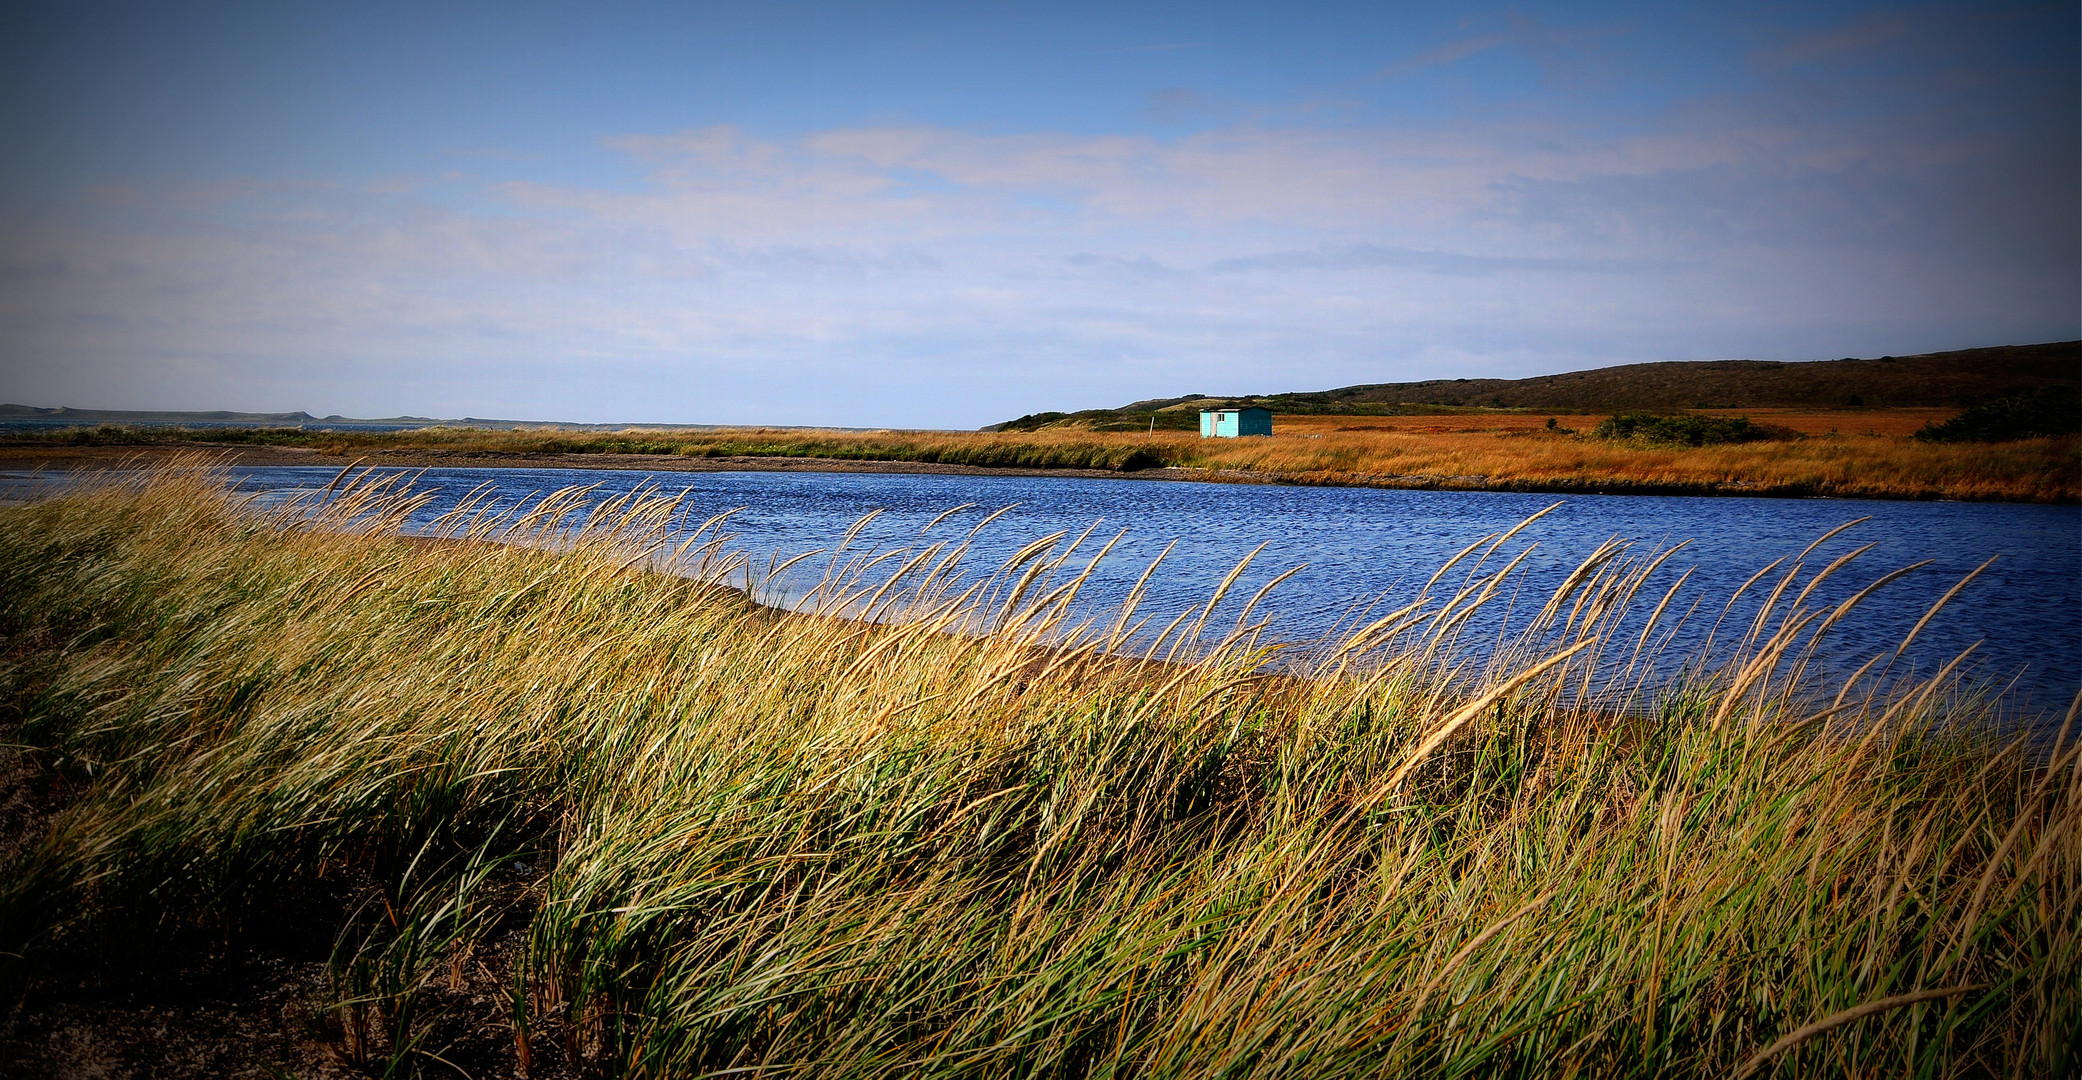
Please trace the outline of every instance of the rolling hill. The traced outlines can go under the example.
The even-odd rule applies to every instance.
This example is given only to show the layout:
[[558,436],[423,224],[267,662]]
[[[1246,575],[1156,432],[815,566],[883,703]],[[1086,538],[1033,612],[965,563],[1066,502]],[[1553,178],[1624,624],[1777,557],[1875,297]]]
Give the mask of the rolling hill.
[[1033,414],[992,427],[997,430],[1027,430],[1049,426],[1134,427],[1154,421],[1159,429],[1194,427],[1200,408],[1258,405],[1289,414],[1389,414],[1409,410],[1475,408],[1584,412],[1710,408],[1812,407],[1817,408],[1958,406],[1988,395],[2082,382],[2082,340],[2030,345],[2003,346],[1907,356],[1803,362],[1736,360],[1643,363],[1520,379],[1452,379],[1356,385],[1327,391],[1222,397],[1198,395],[1135,402],[1115,409]]

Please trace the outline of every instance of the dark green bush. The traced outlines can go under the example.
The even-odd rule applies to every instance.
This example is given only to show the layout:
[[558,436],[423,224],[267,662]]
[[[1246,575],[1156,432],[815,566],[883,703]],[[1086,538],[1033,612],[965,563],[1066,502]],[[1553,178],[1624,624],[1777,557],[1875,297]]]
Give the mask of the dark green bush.
[[1058,411],[1046,411],[1038,413],[1025,415],[1000,425],[999,430],[1009,432],[1034,431],[1048,424],[1068,418],[1071,414]]
[[1662,414],[1639,412],[1613,416],[1599,423],[1593,433],[1598,438],[1699,446],[1753,441],[1769,437],[1767,432],[1745,417],[1723,418],[1686,414]]
[[1916,433],[1917,440],[1927,442],[1996,442],[2082,433],[2082,392],[2072,385],[2047,387],[1989,398],[1972,404],[1961,414],[1941,424],[1927,424]]

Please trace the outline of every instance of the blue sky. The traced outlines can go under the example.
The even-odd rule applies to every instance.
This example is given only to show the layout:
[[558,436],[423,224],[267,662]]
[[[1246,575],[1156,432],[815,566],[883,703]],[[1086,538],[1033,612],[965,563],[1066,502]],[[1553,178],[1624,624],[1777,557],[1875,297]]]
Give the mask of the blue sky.
[[0,395],[18,403],[617,421],[970,427],[1039,409],[1095,407],[1161,394],[1270,392],[1433,377],[1518,376],[1645,360],[1864,356],[2082,337],[2082,129],[2077,8],[2069,5],[1085,5],[59,5],[11,14],[0,52]]

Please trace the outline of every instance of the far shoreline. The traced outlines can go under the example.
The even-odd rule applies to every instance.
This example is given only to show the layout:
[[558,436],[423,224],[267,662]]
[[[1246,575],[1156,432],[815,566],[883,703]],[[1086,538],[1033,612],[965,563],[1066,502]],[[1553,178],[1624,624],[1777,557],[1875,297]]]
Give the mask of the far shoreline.
[[[86,471],[165,463],[179,457],[207,456],[227,465],[258,467],[348,467],[521,469],[542,468],[648,472],[769,472],[1061,477],[1171,481],[1207,481],[1212,470],[1166,467],[1121,471],[1103,469],[995,467],[894,460],[772,456],[728,456],[708,457],[662,454],[393,450],[372,449],[336,454],[310,448],[197,442],[173,446],[161,444],[67,447],[0,445],[0,468],[15,470],[41,468],[53,471]],[[1274,483],[1270,478],[1242,479],[1231,482]]]
[[1041,477],[1313,487],[1332,487],[1525,494],[1799,499],[1835,499],[1855,501],[1997,503],[2020,505],[2077,505],[2075,498],[2031,499],[1979,498],[1937,493],[1915,496],[1817,491],[1804,484],[1772,484],[1742,480],[1695,483],[1636,482],[1610,477],[1494,481],[1485,476],[1347,474],[1336,477],[1292,475],[1236,469],[1160,466],[1119,470],[1067,467],[977,466],[938,462],[799,456],[654,454],[364,448],[341,453],[312,448],[193,441],[179,445],[155,444],[54,446],[47,443],[0,445],[0,470],[60,472],[95,471],[165,463],[177,458],[205,457],[229,466],[346,468],[352,465],[393,468],[556,469],[666,473],[748,472]]

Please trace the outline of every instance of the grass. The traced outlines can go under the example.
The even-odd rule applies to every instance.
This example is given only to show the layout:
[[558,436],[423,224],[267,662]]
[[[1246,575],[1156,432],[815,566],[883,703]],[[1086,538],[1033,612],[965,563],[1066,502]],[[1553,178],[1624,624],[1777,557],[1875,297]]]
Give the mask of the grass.
[[[1570,492],[1720,494],[2073,503],[2082,499],[2082,441],[2072,436],[2036,438],[1994,445],[1917,441],[1916,426],[1937,421],[1940,410],[1793,413],[1781,410],[1759,415],[1757,426],[1785,437],[1704,447],[1652,440],[1609,440],[1589,435],[1599,417],[1574,417],[1555,431],[1543,428],[1545,416],[1501,413],[1392,417],[1277,417],[1272,439],[1202,440],[1196,434],[1087,431],[1070,427],[998,433],[731,429],[593,434],[448,428],[386,433],[88,428],[14,438],[6,454],[27,465],[65,447],[193,447],[199,444],[310,448],[345,462],[361,456],[402,463],[495,464],[510,455],[556,454],[573,463],[604,455],[648,455],[662,459],[798,458],[1036,469],[1087,469],[1126,472],[1162,467],[1198,470],[1207,477],[1312,484]],[[1733,417],[1699,421],[1731,427]]]
[[482,455],[493,454],[658,455],[697,458],[752,457],[816,458],[845,461],[890,461],[1005,468],[1133,470],[1160,466],[1158,443],[1122,437],[1064,437],[1060,434],[1013,434],[746,428],[742,429],[640,430],[601,434],[537,429],[504,431],[470,428],[438,428],[391,432],[306,431],[292,428],[216,429],[142,428],[103,425],[14,438],[18,445],[73,446],[193,446],[201,444],[316,448],[330,455],[411,452]]
[[[599,507],[567,491],[525,517],[467,506],[442,521],[451,543],[393,536],[414,497],[397,486],[341,484],[326,504],[243,510],[205,469],[173,468],[0,513],[0,604],[7,726],[56,806],[0,877],[0,947],[13,995],[86,955],[141,954],[182,933],[230,938],[302,910],[332,947],[309,1027],[339,1066],[391,1075],[1234,1077],[1381,1075],[2072,1075],[2082,1037],[2082,768],[2071,713],[2054,746],[1999,741],[1982,700],[1949,680],[1817,686],[1806,671],[1838,609],[1809,610],[1809,586],[1858,565],[1823,546],[1755,581],[1773,600],[1754,623],[1717,631],[1738,648],[1725,669],[1658,655],[1661,632],[1615,632],[1630,610],[1677,620],[1660,554],[1610,544],[1545,601],[1515,600],[1514,560],[1538,527],[1474,544],[1424,587],[1288,664],[1240,596],[1155,623],[1133,608],[1087,617],[1071,604],[1098,539],[1042,537],[1004,566],[963,573],[964,530],[942,522],[897,554],[845,543],[795,569],[818,581],[807,612],[782,614],[717,583],[769,580],[669,499],[642,493]],[[1516,602],[1520,629],[1483,660],[1456,648],[1471,613]],[[644,569],[673,551],[686,577]]]
[[1300,425],[1289,425],[1292,437],[1225,441],[1228,445],[1183,448],[1190,463],[1262,473],[1285,482],[1546,491],[1603,491],[1617,493],[1727,494],[2074,503],[2082,494],[2082,441],[2048,438],[1996,445],[1924,444],[1907,437],[1843,435],[1698,446],[1622,441],[1534,430],[1529,419],[1522,427],[1484,429],[1436,424],[1326,432],[1312,439]]

